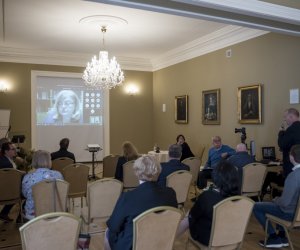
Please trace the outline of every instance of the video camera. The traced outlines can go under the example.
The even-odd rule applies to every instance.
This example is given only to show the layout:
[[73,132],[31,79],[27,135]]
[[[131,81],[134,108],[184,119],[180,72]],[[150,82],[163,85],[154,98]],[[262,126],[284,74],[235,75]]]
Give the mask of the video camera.
[[246,128],[244,127],[240,128],[235,128],[235,133],[241,133],[241,142],[244,143],[245,143],[246,137],[247,139],[246,132]]

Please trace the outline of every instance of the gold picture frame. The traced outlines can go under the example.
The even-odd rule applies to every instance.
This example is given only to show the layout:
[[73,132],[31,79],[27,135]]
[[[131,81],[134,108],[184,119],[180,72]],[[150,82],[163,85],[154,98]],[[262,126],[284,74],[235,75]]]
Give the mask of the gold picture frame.
[[202,91],[202,124],[207,125],[219,125],[220,123],[220,89],[212,89],[214,90],[210,90]]
[[175,96],[175,122],[177,123],[181,123],[185,124],[188,123],[188,95],[183,95],[179,96]]
[[238,119],[239,123],[244,124],[261,124],[262,122],[262,88],[261,84],[257,84],[249,86],[238,87]]

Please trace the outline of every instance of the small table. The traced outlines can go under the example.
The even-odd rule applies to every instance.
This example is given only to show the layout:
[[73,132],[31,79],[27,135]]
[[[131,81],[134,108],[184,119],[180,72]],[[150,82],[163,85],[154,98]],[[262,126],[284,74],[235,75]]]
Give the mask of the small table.
[[154,156],[158,162],[165,162],[169,161],[168,151],[164,151],[162,150],[158,153],[157,153],[154,151],[150,151],[149,150],[148,155]]

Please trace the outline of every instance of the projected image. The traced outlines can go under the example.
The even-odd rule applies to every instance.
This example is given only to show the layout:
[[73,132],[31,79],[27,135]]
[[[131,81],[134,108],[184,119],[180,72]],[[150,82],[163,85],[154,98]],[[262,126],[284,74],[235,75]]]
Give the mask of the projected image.
[[40,87],[37,93],[37,125],[74,125],[79,124],[100,125],[102,124],[101,99],[101,94],[91,91],[74,87],[71,89],[52,89]]

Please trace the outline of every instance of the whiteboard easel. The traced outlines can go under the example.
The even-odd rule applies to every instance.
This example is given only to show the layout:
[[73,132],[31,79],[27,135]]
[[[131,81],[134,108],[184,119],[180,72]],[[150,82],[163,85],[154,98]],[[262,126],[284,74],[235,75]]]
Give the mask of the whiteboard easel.
[[8,109],[0,109],[0,138],[2,138],[6,136],[10,125],[10,110]]

